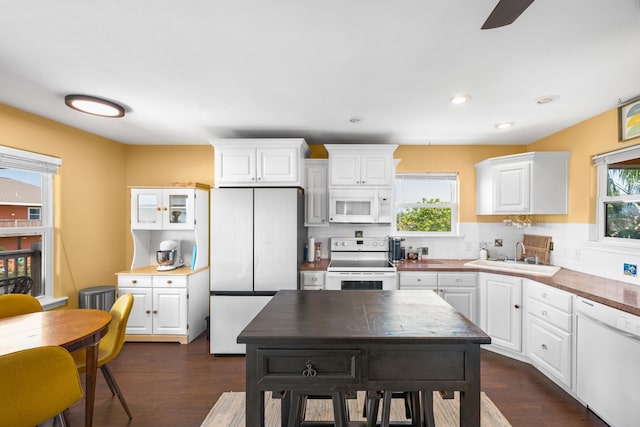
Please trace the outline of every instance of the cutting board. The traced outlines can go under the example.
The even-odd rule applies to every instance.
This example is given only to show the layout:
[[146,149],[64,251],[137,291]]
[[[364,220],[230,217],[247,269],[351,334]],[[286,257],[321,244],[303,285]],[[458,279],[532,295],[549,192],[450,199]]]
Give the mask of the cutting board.
[[523,243],[526,249],[526,254],[524,254],[524,258],[530,257],[534,257],[537,255],[540,261],[545,264],[549,264],[550,252],[552,237],[550,236],[531,235],[525,234],[523,237]]

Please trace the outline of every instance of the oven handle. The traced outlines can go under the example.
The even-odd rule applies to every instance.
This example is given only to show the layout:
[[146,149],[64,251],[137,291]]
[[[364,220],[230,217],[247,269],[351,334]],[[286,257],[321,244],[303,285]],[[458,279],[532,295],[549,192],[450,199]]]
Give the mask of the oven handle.
[[372,276],[384,278],[385,277],[396,277],[398,272],[337,272],[327,271],[327,277],[343,277],[366,276]]

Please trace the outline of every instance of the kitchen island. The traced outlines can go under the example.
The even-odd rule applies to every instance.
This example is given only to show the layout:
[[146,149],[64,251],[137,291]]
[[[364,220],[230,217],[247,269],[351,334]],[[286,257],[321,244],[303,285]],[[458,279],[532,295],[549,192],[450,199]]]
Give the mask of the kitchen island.
[[[491,343],[490,337],[431,291],[280,291],[238,336],[238,342],[247,345],[246,368],[246,426],[251,427],[264,427],[264,391],[295,391],[314,394],[329,394],[336,391],[365,390],[369,391],[384,390],[418,391],[455,390],[460,391],[460,424],[466,426],[480,426],[480,345]],[[283,405],[283,413],[289,405],[285,398]]]

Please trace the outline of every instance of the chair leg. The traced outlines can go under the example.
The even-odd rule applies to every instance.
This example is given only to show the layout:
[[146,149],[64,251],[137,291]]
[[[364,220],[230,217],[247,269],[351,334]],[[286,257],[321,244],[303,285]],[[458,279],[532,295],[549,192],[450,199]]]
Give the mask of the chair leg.
[[348,427],[348,410],[347,412],[345,393],[343,392],[332,392],[332,398],[334,413],[334,427]]
[[60,427],[66,427],[70,426],[66,419],[64,412],[59,412],[54,418],[54,425],[56,425],[56,424]]
[[435,424],[433,410],[433,392],[430,390],[426,390],[422,392],[422,407],[423,411],[424,423],[425,427],[435,427]]
[[128,416],[131,421],[132,416],[127,404],[122,393],[119,388],[115,379],[107,364],[100,366],[100,368],[103,374],[107,383],[111,389],[113,393],[117,396],[120,402]]

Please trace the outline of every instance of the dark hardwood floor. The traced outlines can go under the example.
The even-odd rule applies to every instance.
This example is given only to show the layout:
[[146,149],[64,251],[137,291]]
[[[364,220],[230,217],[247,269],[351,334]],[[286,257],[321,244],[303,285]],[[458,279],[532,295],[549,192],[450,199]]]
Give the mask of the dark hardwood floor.
[[[134,418],[130,422],[116,397],[112,397],[101,373],[98,373],[95,408],[94,427],[198,427],[221,394],[226,391],[244,391],[244,357],[231,356],[215,357],[208,353],[208,342],[203,334],[189,345],[169,343],[126,343],[118,358],[109,364],[125,396]],[[482,357],[482,388],[511,423],[515,427],[566,427],[607,426],[534,368],[526,364],[484,350]],[[84,425],[83,402],[79,402],[69,409],[67,416],[72,426],[77,427]]]

